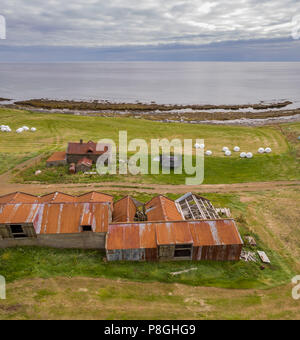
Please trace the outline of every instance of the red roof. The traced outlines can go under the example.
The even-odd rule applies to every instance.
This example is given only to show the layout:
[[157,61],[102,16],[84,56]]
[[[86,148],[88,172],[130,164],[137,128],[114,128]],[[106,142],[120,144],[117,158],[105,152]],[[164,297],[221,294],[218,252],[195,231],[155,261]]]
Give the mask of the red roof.
[[94,162],[86,157],[84,157],[78,161],[77,164],[77,165],[81,165],[92,166],[93,163]]
[[66,158],[66,152],[55,152],[55,154],[54,152],[46,162],[60,161],[64,161]]
[[[67,153],[68,154],[73,154],[82,155],[90,153],[94,154],[98,154],[100,155],[108,151],[109,147],[108,145],[101,144],[102,147],[103,145],[103,151],[97,151],[97,143],[92,142],[94,141],[90,141],[87,143],[77,143],[71,142],[68,144]],[[100,143],[98,146],[98,150],[100,145]]]

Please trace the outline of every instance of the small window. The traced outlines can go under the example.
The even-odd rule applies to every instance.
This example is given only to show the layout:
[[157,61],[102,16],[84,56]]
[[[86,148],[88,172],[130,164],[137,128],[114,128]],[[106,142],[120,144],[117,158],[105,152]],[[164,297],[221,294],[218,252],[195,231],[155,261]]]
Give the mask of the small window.
[[82,232],[85,232],[92,231],[92,226],[90,225],[83,225],[85,226],[81,226]]
[[13,237],[14,238],[25,238],[29,236],[24,232],[22,225],[10,225],[10,230]]
[[192,245],[190,244],[185,244],[183,245],[176,245],[175,248],[174,257],[186,258],[190,258],[192,254]]

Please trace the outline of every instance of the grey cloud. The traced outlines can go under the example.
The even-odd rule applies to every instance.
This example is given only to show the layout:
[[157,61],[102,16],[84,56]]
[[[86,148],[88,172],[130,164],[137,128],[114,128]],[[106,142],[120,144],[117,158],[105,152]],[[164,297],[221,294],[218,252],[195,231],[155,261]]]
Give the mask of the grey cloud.
[[51,0],[47,1],[37,0],[1,0],[0,14],[4,15],[7,20],[7,41],[1,41],[1,45],[12,46],[56,46],[93,47],[165,44],[174,44],[178,43],[203,45],[215,42],[234,40],[288,38],[291,34],[293,16],[300,13],[300,0],[233,0],[214,0],[208,1],[184,0],[80,0],[66,1]]

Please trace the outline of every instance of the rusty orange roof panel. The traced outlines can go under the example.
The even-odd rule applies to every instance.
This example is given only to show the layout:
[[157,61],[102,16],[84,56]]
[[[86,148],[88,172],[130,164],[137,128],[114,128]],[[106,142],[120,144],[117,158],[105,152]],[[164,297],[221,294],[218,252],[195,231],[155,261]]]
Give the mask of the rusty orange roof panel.
[[227,219],[222,220],[184,221],[162,222],[126,223],[110,224],[108,229],[107,240],[107,250],[122,249],[155,248],[161,245],[170,245],[193,244],[194,247],[224,245],[241,245],[243,243],[236,226],[233,220]]
[[225,245],[237,245],[243,244],[243,242],[234,221],[235,220],[226,219],[222,220],[216,220],[198,221],[188,222],[193,238],[194,242],[194,246],[202,246]]
[[145,207],[146,209],[146,214],[149,222],[150,221],[177,221],[182,219],[181,215],[178,211],[176,205],[174,201],[164,196],[160,195],[153,198],[153,199],[146,203]]
[[0,205],[0,224],[33,224],[37,234],[55,234],[59,233],[63,234],[76,233],[81,232],[81,225],[91,225],[93,232],[107,232],[108,228],[109,210],[109,203],[45,203],[41,204],[37,203],[32,204],[24,203],[18,203],[16,204],[12,204]]
[[98,203],[63,203],[61,204],[45,204],[41,223],[36,227],[37,233],[46,234],[52,234],[59,233],[64,234],[81,232],[81,225],[91,225],[93,232],[107,232],[108,228],[108,212],[109,208],[108,204]]
[[0,211],[0,224],[14,224],[29,223],[33,223],[34,220],[39,209],[39,205],[37,204],[15,203],[17,204],[7,204],[3,206],[2,207]]
[[156,232],[157,244],[160,245],[172,245],[176,243],[176,237],[174,228],[172,223],[157,223],[156,226]]
[[39,197],[39,202],[42,203],[49,203],[51,202],[56,203],[60,203],[75,202],[76,200],[76,198],[74,196],[59,192],[55,192]]
[[153,223],[140,223],[139,226],[140,246],[142,248],[148,249],[157,247],[156,236],[156,225]]
[[127,196],[114,203],[113,216],[113,222],[133,222],[136,214],[137,209],[135,204],[134,203],[134,202],[130,196]]
[[108,202],[112,203],[113,201],[113,196],[106,194],[94,191],[92,192],[91,192],[78,196],[76,199],[77,202],[86,202],[95,203]]
[[11,193],[0,197],[0,204],[13,203],[34,203],[38,201],[38,197],[33,195],[20,192],[14,192],[16,193]]
[[175,223],[171,226],[174,228],[175,234],[175,243],[178,244],[192,244],[193,242],[192,234],[191,233],[187,223],[185,222],[181,222],[183,223]]
[[108,230],[106,247],[108,250],[119,249],[134,249],[145,248],[147,249],[152,248],[156,248],[155,223],[140,223],[132,224],[128,224],[110,224]]
[[62,151],[63,152],[56,152],[51,155],[47,160],[46,162],[60,161],[64,161],[66,158],[66,152]]

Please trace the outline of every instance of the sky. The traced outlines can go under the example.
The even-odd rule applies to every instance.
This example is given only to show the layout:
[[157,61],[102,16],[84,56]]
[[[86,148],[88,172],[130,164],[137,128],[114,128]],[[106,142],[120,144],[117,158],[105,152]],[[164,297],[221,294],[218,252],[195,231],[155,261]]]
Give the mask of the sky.
[[206,61],[300,61],[300,0],[214,0],[210,1],[188,0],[76,0],[69,1],[57,0],[1,0],[0,13],[6,20],[7,40],[0,40],[0,61],[68,61],[127,60]]

